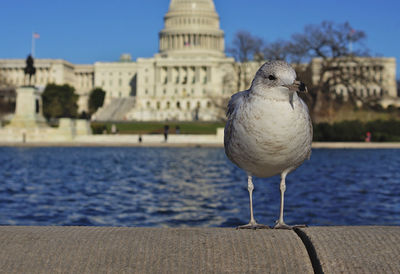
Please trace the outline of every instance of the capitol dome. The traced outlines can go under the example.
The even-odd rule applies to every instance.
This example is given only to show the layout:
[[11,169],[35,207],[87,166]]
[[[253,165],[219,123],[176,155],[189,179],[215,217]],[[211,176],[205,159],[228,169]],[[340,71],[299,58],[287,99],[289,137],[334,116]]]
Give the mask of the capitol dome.
[[160,54],[170,56],[224,56],[224,33],[220,28],[219,18],[212,0],[171,0],[168,12],[164,18],[164,29],[159,33],[160,45]]

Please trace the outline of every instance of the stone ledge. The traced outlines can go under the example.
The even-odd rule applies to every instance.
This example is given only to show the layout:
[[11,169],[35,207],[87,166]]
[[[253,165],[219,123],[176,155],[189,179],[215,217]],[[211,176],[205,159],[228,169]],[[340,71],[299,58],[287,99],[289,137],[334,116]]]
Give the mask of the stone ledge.
[[396,226],[370,226],[358,227],[344,226],[342,227],[311,227],[301,230],[307,238],[309,242],[315,250],[315,260],[318,265],[314,265],[314,269],[318,269],[324,273],[400,273],[400,227]]
[[[4,273],[154,273],[312,273],[316,272],[333,273],[357,273],[362,272],[375,273],[400,272],[400,227],[311,227],[295,231],[279,230],[238,230],[231,228],[137,228],[115,227],[33,227],[2,226],[0,230],[0,270]],[[307,241],[314,249],[316,254],[312,254],[306,249]],[[312,263],[309,254],[317,260]],[[297,233],[304,235],[300,238]]]

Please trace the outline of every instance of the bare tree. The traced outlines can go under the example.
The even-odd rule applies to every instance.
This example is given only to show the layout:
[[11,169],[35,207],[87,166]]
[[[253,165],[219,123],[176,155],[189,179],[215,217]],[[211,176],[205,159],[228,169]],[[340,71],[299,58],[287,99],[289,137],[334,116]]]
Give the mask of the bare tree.
[[[357,57],[367,55],[368,51],[363,44],[366,34],[362,31],[354,30],[349,23],[336,24],[329,21],[325,21],[317,25],[307,25],[302,33],[297,33],[293,35],[291,40],[287,46],[289,60],[294,63],[310,62],[313,70],[309,72],[307,84],[311,95],[311,106],[314,116],[322,115],[331,109],[332,105],[333,94],[332,89],[340,84],[346,88],[347,95],[351,98],[357,98],[354,84],[370,82],[368,78],[369,74],[363,71],[363,63],[365,59]],[[318,77],[314,74],[318,72]]]
[[[274,42],[266,43],[261,39],[245,31],[241,31],[236,34],[231,47],[227,51],[239,61],[236,66],[237,82],[237,90],[248,86],[251,80],[248,76],[249,72],[255,67],[255,63],[249,61],[256,61],[260,63],[265,60],[285,60],[292,63],[300,79],[306,82],[310,95],[306,99],[314,118],[335,112],[333,107],[342,105],[335,103],[345,98],[354,103],[368,104],[377,100],[379,96],[373,95],[382,95],[383,89],[379,86],[382,82],[382,66],[370,58],[359,58],[368,56],[368,50],[364,43],[366,36],[365,32],[353,28],[348,22],[342,23],[336,23],[324,20],[321,24],[306,25],[303,32],[293,34],[290,40],[278,40]],[[373,85],[377,86],[377,89],[370,90]]]
[[326,59],[331,58],[337,58],[345,56],[363,56],[367,55],[368,51],[363,45],[363,41],[366,37],[365,32],[356,30],[347,22],[339,24],[329,21],[324,21],[320,24],[313,25],[315,24],[305,26],[303,33],[293,34],[288,48],[293,62],[309,61],[312,57],[318,57]]
[[238,63],[235,67],[237,74],[237,90],[240,90],[243,83],[246,88],[249,85],[250,81],[248,78],[248,66],[250,61],[263,59],[262,54],[262,49],[264,43],[262,39],[258,37],[251,34],[250,32],[241,30],[236,33],[232,42],[232,46],[227,49],[227,51]]
[[232,66],[227,66],[223,69],[225,72],[222,78],[222,90],[218,93],[208,93],[207,96],[209,98],[213,108],[213,114],[218,121],[226,121],[226,116],[227,106],[230,99],[232,95],[238,91],[236,85],[236,79],[237,75],[235,75],[236,72]]
[[289,43],[283,40],[279,40],[274,42],[269,43],[265,43],[263,48],[262,51],[264,60],[287,60],[289,54],[288,49]]
[[260,53],[263,43],[262,39],[258,37],[252,35],[250,32],[241,30],[236,33],[232,42],[232,46],[227,49],[228,53],[232,55],[237,61],[242,62],[247,62],[253,59],[255,54]]

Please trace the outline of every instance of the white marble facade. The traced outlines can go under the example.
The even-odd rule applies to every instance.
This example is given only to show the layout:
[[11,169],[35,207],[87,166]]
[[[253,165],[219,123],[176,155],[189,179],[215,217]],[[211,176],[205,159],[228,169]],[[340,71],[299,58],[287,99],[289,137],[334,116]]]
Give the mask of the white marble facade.
[[[220,28],[219,18],[212,0],[171,0],[169,9],[164,18],[164,27],[159,34],[159,52],[151,58],[140,58],[133,62],[128,54],[123,54],[118,62],[97,62],[92,65],[75,65],[64,60],[48,59],[35,59],[37,70],[34,80],[35,86],[42,87],[49,83],[66,84],[74,86],[79,97],[79,111],[86,111],[89,93],[94,88],[99,87],[106,91],[105,106],[113,103],[114,99],[135,98],[134,107],[125,113],[124,120],[153,121],[173,120],[186,121],[198,120],[203,121],[217,120],[222,110],[217,105],[239,89],[246,89],[260,64],[254,62],[246,64],[246,74],[242,73],[238,79],[238,67],[244,67],[225,55],[224,33]],[[382,96],[387,95],[396,96],[396,83],[395,79],[396,63],[394,58],[365,58],[365,66],[372,70],[367,73],[378,72],[377,77],[382,77],[381,87],[365,86],[359,88],[357,92],[363,96],[373,95]],[[1,59],[0,64],[0,76],[5,79],[8,85],[17,87],[26,83],[23,71],[25,59]],[[316,59],[306,65],[311,71],[312,82],[318,80],[320,61]],[[334,92],[346,94],[346,88],[338,85]],[[366,68],[359,68],[366,72]]]
[[[32,78],[31,83],[36,87],[43,90],[47,84],[52,83],[60,85],[64,84],[68,84],[74,87],[79,97],[78,101],[79,111],[87,111],[88,98],[89,92],[94,88],[94,69],[93,65],[80,65],[72,64],[64,60],[58,59],[35,59],[34,64],[36,68],[36,73]],[[28,84],[28,76],[24,75],[24,69],[26,65],[25,59],[0,59],[0,74],[5,85],[13,87],[20,87]]]

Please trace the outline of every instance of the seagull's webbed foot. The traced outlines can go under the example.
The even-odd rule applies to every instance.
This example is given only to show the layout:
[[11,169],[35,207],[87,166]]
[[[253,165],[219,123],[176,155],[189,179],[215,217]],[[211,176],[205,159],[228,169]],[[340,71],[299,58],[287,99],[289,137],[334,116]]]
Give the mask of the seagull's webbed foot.
[[277,221],[275,225],[274,224],[273,229],[282,229],[293,230],[295,228],[304,228],[308,226],[304,224],[299,225],[295,225],[291,226],[286,224],[287,223]]
[[270,227],[266,225],[262,224],[259,224],[255,222],[251,222],[245,225],[238,226],[236,229],[255,229],[253,230],[260,229],[270,229]]

